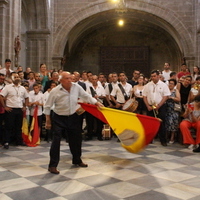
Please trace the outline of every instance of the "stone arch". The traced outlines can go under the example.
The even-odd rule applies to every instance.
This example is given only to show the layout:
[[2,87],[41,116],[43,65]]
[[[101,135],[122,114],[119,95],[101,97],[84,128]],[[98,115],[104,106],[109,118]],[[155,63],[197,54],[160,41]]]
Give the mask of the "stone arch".
[[[142,11],[155,16],[158,18],[158,23],[161,19],[165,21],[165,23],[160,23],[160,25],[168,31],[175,40],[184,56],[193,56],[194,49],[192,45],[192,41],[191,36],[185,24],[181,20],[175,12],[166,8],[152,3],[133,1],[127,1],[127,9],[132,9],[138,11]],[[115,9],[112,7],[114,6],[105,1],[101,3],[94,3],[90,4],[86,7],[76,12],[68,18],[68,20],[63,21],[57,29],[55,33],[55,38],[53,48],[53,56],[57,57],[58,56],[62,56],[64,51],[65,46],[68,39],[68,35],[72,28],[77,24],[83,20],[95,14]],[[171,14],[168,18],[166,14]]]

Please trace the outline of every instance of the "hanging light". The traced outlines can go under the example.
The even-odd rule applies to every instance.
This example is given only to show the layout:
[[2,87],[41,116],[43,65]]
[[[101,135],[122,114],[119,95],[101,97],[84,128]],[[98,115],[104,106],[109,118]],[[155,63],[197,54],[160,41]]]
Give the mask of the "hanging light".
[[120,19],[118,22],[119,27],[120,26],[123,26],[124,24],[124,20]]

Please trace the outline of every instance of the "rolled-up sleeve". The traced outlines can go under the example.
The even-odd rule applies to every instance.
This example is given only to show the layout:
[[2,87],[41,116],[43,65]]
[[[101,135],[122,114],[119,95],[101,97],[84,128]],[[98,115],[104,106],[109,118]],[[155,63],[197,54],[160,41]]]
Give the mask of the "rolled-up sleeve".
[[91,95],[86,92],[80,87],[79,90],[79,97],[84,100],[84,101],[89,103],[92,104],[96,104],[97,102],[97,100],[91,96]]

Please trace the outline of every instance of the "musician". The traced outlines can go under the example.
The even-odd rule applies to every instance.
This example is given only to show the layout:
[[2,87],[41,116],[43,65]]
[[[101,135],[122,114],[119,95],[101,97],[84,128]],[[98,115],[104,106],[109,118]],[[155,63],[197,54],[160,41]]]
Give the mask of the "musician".
[[[104,140],[102,138],[102,134],[103,122],[89,113],[86,113],[87,129],[87,135],[86,140],[91,140],[94,134],[96,135],[98,140],[100,141]],[[103,99],[105,98],[105,91],[103,87],[104,86],[98,85],[98,76],[94,75],[93,75],[91,79],[92,85],[87,87],[86,92],[88,92],[92,97],[96,98],[99,102],[103,103]],[[96,124],[96,131],[94,131],[95,127],[94,128],[94,124]]]
[[108,84],[106,80],[106,76],[102,73],[99,73],[98,79],[102,86],[105,88],[107,85]]
[[159,71],[157,70],[153,70],[151,73],[151,79],[152,81],[147,84],[144,89],[143,94],[144,97],[143,98],[147,108],[147,115],[160,118],[162,121],[158,134],[159,134],[161,144],[164,146],[167,146],[165,124],[166,108],[165,103],[168,98],[171,94],[171,93],[168,87],[164,82],[160,81]]
[[[122,109],[123,106],[125,102],[129,99],[131,95],[132,85],[126,82],[127,78],[125,72],[121,72],[120,74],[119,72],[119,82],[120,80],[119,84],[116,84],[112,91],[110,95],[111,99],[115,104],[115,107],[118,109]],[[116,96],[116,100],[115,98]]]
[[[109,74],[110,82],[106,87],[105,89],[106,99],[108,103],[108,107],[114,108],[115,106],[115,102],[113,102],[110,96],[111,93],[114,87],[118,84],[119,84],[118,79],[118,74],[116,72],[112,72],[114,73]],[[115,99],[117,98],[115,97],[114,97]]]

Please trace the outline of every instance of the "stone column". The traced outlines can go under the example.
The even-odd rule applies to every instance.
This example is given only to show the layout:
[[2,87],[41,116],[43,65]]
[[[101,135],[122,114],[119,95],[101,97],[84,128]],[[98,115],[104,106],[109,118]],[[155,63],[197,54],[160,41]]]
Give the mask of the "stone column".
[[8,4],[8,1],[6,0],[0,0],[0,25],[1,23],[0,30],[0,65],[3,65],[4,64],[5,56],[5,37],[6,31],[5,33],[6,27],[6,8]]
[[30,67],[34,72],[38,72],[39,71],[39,67],[41,63],[45,63],[47,65],[48,69],[50,69],[52,68],[49,57],[51,49],[50,40],[50,32],[48,29],[44,29],[40,30],[36,29],[36,30],[27,31],[27,67]]
[[52,57],[53,67],[53,68],[57,69],[55,70],[62,69],[63,68],[62,63],[63,57],[58,56],[56,57]]

